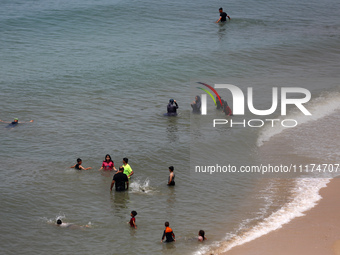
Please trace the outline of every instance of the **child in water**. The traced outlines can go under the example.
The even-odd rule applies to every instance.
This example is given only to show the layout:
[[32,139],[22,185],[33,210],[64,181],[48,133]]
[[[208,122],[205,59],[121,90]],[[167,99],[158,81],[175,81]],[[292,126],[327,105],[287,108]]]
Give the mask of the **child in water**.
[[169,222],[165,222],[165,229],[162,237],[162,241],[160,242],[163,242],[164,238],[166,238],[165,242],[171,242],[176,241],[175,238],[175,234],[174,234],[172,229],[169,226]]
[[74,164],[76,165],[69,167],[71,168],[75,168],[77,170],[88,170],[93,168],[91,167],[85,168],[81,165],[82,163],[82,161],[79,157],[77,160],[77,164]]
[[207,239],[205,236],[205,231],[204,230],[200,230],[198,234],[198,241],[202,242]]
[[137,214],[137,212],[135,211],[131,211],[131,218],[129,222],[130,226],[135,228],[136,230],[137,228],[135,221],[135,217]]

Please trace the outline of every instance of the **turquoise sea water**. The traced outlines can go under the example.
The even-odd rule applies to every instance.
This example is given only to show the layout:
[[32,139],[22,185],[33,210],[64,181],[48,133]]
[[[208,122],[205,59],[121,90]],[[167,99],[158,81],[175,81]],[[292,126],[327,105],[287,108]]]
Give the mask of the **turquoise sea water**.
[[[232,1],[227,4],[217,1],[173,2],[160,1],[103,1],[0,1],[0,119],[7,121],[17,118],[21,121],[35,120],[12,129],[0,122],[1,251],[5,254],[118,254],[185,254],[202,253],[220,246],[224,249],[241,243],[283,224],[314,205],[318,198],[318,190],[328,181],[323,179],[262,179],[250,174],[220,174],[212,175],[192,173],[190,164],[203,164],[215,157],[234,165],[258,165],[264,162],[276,164],[290,164],[296,162],[339,163],[338,136],[340,89],[339,85],[340,21],[338,15],[339,5],[338,1]],[[266,109],[271,105],[271,87],[293,86],[306,88],[312,93],[312,99],[308,106],[313,116],[307,120],[292,108],[287,117],[299,120],[300,124],[294,129],[284,130],[280,128],[211,128],[209,118],[226,118],[220,113],[215,111],[211,101],[208,102],[209,117],[192,116],[190,104],[194,96],[203,92],[196,89],[198,80],[209,84],[226,83],[236,84],[245,91],[247,87],[254,87],[255,107]],[[109,193],[112,173],[99,173],[100,164],[108,152],[113,157],[116,167],[120,165],[123,157],[128,157],[134,172],[131,190],[124,194]],[[177,237],[177,242],[171,246],[160,243],[165,221],[169,221]],[[91,224],[91,228],[84,230],[59,229],[53,225],[57,218],[79,225]],[[175,98],[179,104],[179,116],[172,118],[163,117],[169,98]],[[166,185],[169,165],[175,166],[176,187],[169,189]],[[219,18],[218,8],[222,5],[232,20],[223,25],[213,23]],[[78,172],[70,168],[80,156],[85,167],[91,166],[93,170]],[[127,224],[132,210],[137,210],[137,230],[131,230]],[[195,242],[199,229],[204,229],[209,239],[204,245]],[[221,96],[231,101],[231,95],[220,89]],[[256,118],[247,112],[246,119]],[[202,150],[195,154],[198,144]],[[244,119],[235,115],[235,120]]]

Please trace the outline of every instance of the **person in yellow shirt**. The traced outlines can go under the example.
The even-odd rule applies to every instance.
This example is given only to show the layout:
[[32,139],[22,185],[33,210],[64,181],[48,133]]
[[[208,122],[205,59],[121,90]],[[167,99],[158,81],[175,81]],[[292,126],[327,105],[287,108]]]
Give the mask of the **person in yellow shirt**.
[[134,173],[132,169],[128,163],[128,158],[123,158],[123,164],[122,166],[124,169],[123,173],[127,175],[128,179],[130,179],[130,178]]

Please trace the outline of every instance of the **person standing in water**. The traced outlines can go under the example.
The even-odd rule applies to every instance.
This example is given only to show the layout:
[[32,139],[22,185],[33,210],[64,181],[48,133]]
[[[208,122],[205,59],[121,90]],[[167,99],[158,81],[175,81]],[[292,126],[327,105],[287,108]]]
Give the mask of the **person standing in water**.
[[172,229],[169,226],[169,222],[165,222],[165,229],[163,233],[162,240],[161,242],[163,242],[164,238],[166,238],[165,242],[171,242],[176,241],[175,238],[175,234],[174,234]]
[[201,112],[201,100],[200,96],[197,95],[195,98],[195,102],[194,100],[193,103],[192,102],[191,106],[193,110],[193,113],[200,114]]
[[104,169],[104,171],[113,171],[111,170],[117,171],[117,170],[114,166],[114,162],[112,160],[110,155],[108,153],[105,157],[105,159],[102,164],[101,169],[100,167],[99,171]]
[[169,173],[168,184],[166,185],[171,186],[175,186],[175,180],[174,182],[175,176],[175,175],[173,171],[174,171],[174,167],[172,166],[170,166],[169,169],[170,175]]
[[224,12],[222,6],[220,9],[219,7],[220,18],[215,22],[217,23],[222,22],[226,22],[227,20],[226,18],[230,19],[229,20],[231,19],[230,16],[226,15],[228,14]]
[[113,178],[110,189],[111,192],[114,185],[115,185],[116,192],[117,191],[123,191],[128,190],[129,185],[129,181],[127,175],[123,173],[124,169],[123,167],[119,167],[118,173],[116,173],[113,177]]
[[132,169],[128,163],[128,158],[123,158],[123,164],[122,166],[124,170],[124,175],[125,173],[130,181],[130,178],[134,173]]
[[137,212],[135,211],[131,211],[131,218],[129,222],[130,226],[135,228],[136,230],[137,228],[135,221],[135,217],[137,214]]
[[176,101],[177,100],[171,99],[170,99],[168,104],[167,107],[167,115],[170,116],[176,116],[177,114],[177,110],[179,107]]

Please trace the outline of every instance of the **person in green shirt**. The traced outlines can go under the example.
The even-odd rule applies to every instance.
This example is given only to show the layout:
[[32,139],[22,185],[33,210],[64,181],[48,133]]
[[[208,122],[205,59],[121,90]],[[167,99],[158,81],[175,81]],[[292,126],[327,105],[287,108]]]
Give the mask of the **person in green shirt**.
[[124,169],[123,173],[126,174],[129,179],[130,179],[130,178],[134,173],[132,169],[128,163],[128,158],[123,158],[123,164],[122,166]]

